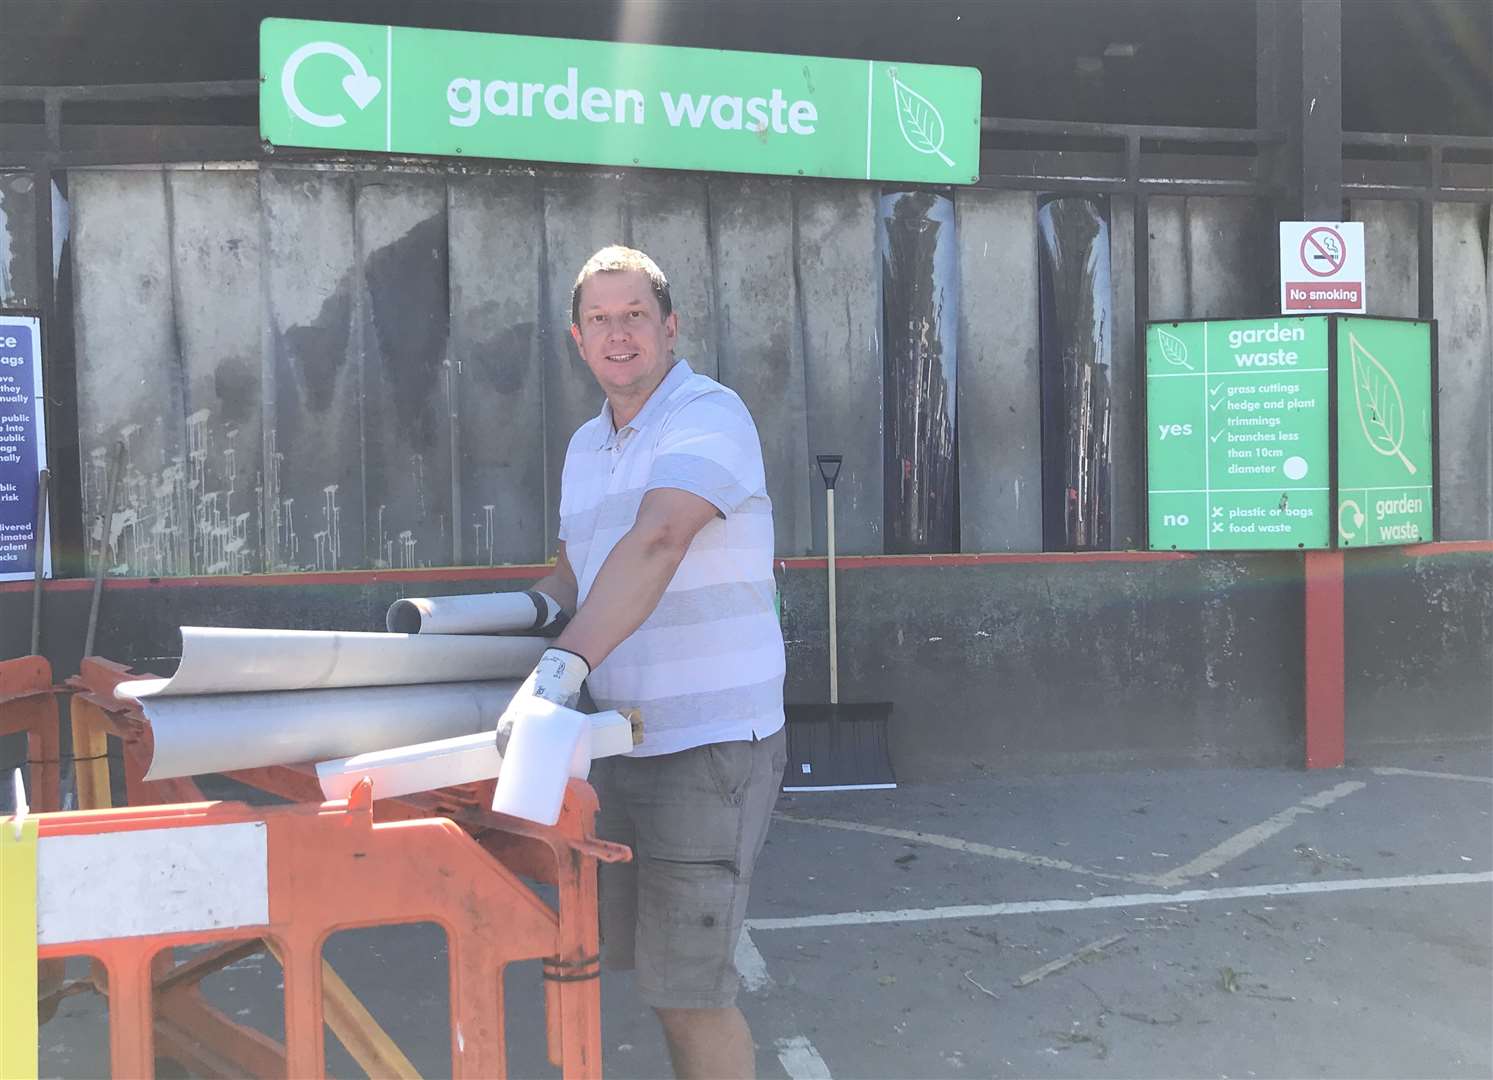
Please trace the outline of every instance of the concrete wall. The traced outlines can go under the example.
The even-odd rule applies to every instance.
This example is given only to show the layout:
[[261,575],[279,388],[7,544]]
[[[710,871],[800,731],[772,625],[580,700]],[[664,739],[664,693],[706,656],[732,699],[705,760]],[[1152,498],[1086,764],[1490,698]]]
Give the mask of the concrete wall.
[[[570,288],[584,258],[607,242],[642,244],[670,273],[681,322],[681,355],[742,393],[762,432],[781,554],[824,550],[823,487],[812,459],[820,451],[845,454],[837,505],[840,550],[850,554],[882,551],[880,283],[873,186],[717,176],[385,170],[247,166],[207,171],[180,169],[82,170],[75,172],[78,368],[85,520],[100,518],[111,446],[123,439],[128,461],[111,530],[111,574],[172,575],[484,564],[540,560],[554,551],[560,465],[571,433],[600,408],[601,397],[568,337]],[[3,204],[8,237],[30,238],[29,202],[12,193]]]
[[[883,357],[875,185],[700,175],[251,167],[239,169],[77,170],[72,174],[83,521],[98,521],[111,444],[122,437],[130,455],[111,532],[110,572],[137,576],[490,564],[541,560],[553,551],[560,462],[571,431],[600,407],[600,397],[567,338],[569,292],[578,264],[600,244],[621,240],[652,250],[673,278],[684,356],[742,393],[761,429],[781,555],[824,550],[823,494],[813,455],[845,454],[837,502],[840,551],[866,555],[883,551]],[[966,553],[1041,549],[1040,380],[1035,195],[971,189],[957,191],[960,543]],[[1455,540],[1493,537],[1493,344],[1488,212],[1472,203],[1435,208],[1435,309],[1440,324],[1442,537]],[[1154,197],[1150,202],[1150,317],[1258,316],[1275,310],[1275,236],[1265,204],[1241,198]],[[1114,546],[1138,546],[1143,502],[1137,358],[1133,354],[1133,201],[1115,197],[1111,205]],[[1410,316],[1418,307],[1416,216],[1410,203],[1361,201],[1351,211],[1368,228],[1371,311]],[[34,195],[11,173],[0,179],[0,283],[24,303],[34,270]]]
[[1433,556],[1420,553],[1425,549],[1364,549],[1347,560],[1348,580],[1345,599],[1346,705],[1349,718],[1349,751],[1366,746],[1384,751],[1423,741],[1430,732],[1449,739],[1485,740],[1493,731],[1493,554],[1488,551],[1454,552]]
[[1493,245],[1487,208],[1469,204],[1445,204],[1436,206],[1433,213],[1434,307],[1439,329],[1439,400],[1440,530],[1444,539],[1482,539],[1493,535],[1493,331],[1490,327],[1490,280],[1493,276]]
[[[982,771],[1202,765],[1300,766],[1304,751],[1303,604],[1299,555],[1155,556],[888,559],[852,561],[839,577],[842,700],[894,702],[892,748],[899,774],[912,781],[971,775]],[[1364,551],[1350,560],[1347,588],[1347,746],[1350,763],[1385,759],[1407,744],[1453,746],[1493,738],[1493,546],[1468,550]],[[387,605],[398,596],[519,588],[543,570],[542,568],[353,575],[111,583],[104,594],[97,640],[100,654],[168,674],[179,649],[176,627],[185,624],[358,629],[379,629]],[[790,703],[827,701],[825,570],[792,563],[780,570]],[[43,643],[60,677],[77,670],[90,596],[85,582],[55,582],[46,596]],[[29,628],[29,585],[0,585],[0,656],[21,654]]]

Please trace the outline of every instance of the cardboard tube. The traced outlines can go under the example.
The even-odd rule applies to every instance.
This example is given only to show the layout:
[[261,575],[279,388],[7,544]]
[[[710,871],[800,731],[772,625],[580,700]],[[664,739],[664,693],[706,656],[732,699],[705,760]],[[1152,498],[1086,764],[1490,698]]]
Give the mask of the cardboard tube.
[[210,695],[147,697],[139,703],[152,727],[154,754],[145,779],[150,780],[330,759],[479,732],[492,742],[491,730],[520,684],[516,681],[503,681]]
[[139,700],[160,696],[238,693],[521,679],[528,675],[549,643],[540,637],[426,635],[206,627],[182,627],[182,656],[177,671],[170,679],[137,680],[119,684],[116,697]]
[[386,628],[393,633],[418,634],[496,634],[538,631],[552,622],[559,611],[553,610],[542,595],[531,591],[520,591],[422,598],[407,598],[395,601],[386,612]]

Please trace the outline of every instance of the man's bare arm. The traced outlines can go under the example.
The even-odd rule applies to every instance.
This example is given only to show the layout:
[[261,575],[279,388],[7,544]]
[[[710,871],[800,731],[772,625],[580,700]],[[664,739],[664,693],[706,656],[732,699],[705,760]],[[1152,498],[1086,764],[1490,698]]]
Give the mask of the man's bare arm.
[[572,568],[568,561],[566,546],[562,540],[559,547],[555,566],[551,573],[532,586],[533,591],[544,593],[556,601],[563,611],[574,613],[578,597],[578,585]]
[[593,669],[652,614],[697,533],[719,514],[715,507],[702,497],[677,489],[659,489],[648,492],[643,498],[633,527],[614,547],[598,573],[586,601],[556,641],[555,646],[581,655]]

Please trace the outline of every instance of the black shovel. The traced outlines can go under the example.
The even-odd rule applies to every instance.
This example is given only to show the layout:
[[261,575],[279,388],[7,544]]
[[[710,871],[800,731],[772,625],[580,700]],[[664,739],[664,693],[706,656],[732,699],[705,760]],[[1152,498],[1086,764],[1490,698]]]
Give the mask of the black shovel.
[[835,485],[842,462],[842,454],[821,454],[816,457],[826,489],[827,527],[829,704],[786,705],[788,760],[782,789],[787,792],[885,789],[896,788],[889,752],[887,730],[892,708],[892,702],[839,703],[835,523]]

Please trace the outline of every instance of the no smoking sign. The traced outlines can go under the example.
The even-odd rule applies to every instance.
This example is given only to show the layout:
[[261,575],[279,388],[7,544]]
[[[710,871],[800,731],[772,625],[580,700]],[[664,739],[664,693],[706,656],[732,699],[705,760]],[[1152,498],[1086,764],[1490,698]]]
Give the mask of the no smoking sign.
[[1281,313],[1328,312],[1363,313],[1366,309],[1364,228],[1362,223],[1282,222],[1280,228]]

